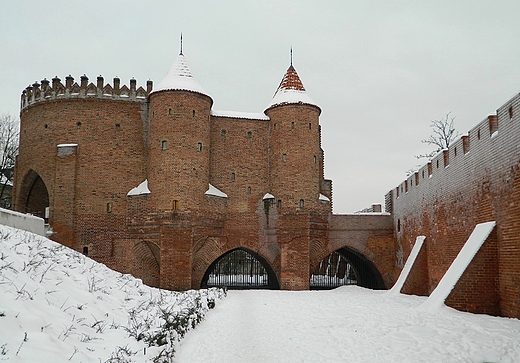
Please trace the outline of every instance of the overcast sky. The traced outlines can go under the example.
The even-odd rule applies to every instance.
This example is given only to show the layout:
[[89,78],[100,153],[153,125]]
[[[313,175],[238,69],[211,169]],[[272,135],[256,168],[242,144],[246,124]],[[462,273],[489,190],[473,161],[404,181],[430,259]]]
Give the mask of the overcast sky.
[[100,74],[109,82],[117,75],[125,85],[134,76],[143,87],[149,78],[158,84],[179,52],[179,34],[183,33],[184,53],[194,75],[214,100],[213,109],[261,113],[269,103],[290,62],[289,49],[293,47],[294,65],[308,93],[321,108],[322,146],[325,151],[325,177],[333,180],[334,213],[353,212],[375,203],[384,203],[384,195],[405,179],[407,170],[421,163],[413,156],[431,150],[420,141],[429,136],[429,122],[451,112],[458,130],[463,134],[520,91],[520,0],[348,1],[248,1],[170,1],[93,0],[85,1],[22,1],[0,0],[0,114],[18,115],[21,90],[33,82],[58,76],[63,80],[70,73],[77,81],[84,73],[93,81]]

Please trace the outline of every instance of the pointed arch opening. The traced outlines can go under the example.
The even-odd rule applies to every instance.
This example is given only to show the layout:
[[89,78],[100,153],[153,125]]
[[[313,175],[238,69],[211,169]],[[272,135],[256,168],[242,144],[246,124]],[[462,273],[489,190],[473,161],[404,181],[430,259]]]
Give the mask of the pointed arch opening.
[[216,287],[221,287],[225,286],[229,289],[279,289],[279,283],[274,271],[266,260],[258,254],[246,248],[236,248],[224,254],[211,264],[204,275],[201,284],[201,288]]
[[372,289],[386,289],[381,275],[373,263],[360,253],[348,247],[344,247],[331,253],[320,262],[311,274],[310,285],[310,289],[316,290],[325,289],[332,289],[340,286],[351,285],[356,285]]
[[25,213],[29,213],[42,218],[47,218],[46,210],[49,206],[49,195],[48,190],[44,182],[38,173],[31,169],[27,174],[21,186],[21,191],[18,204],[17,202],[16,210]]

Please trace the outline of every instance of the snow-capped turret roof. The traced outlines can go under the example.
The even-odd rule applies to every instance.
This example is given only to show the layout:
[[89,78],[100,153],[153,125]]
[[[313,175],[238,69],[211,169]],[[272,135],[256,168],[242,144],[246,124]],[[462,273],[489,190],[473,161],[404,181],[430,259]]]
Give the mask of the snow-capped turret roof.
[[269,105],[267,106],[266,110],[275,106],[289,104],[310,104],[318,107],[316,103],[309,97],[295,69],[291,64],[283,78]]
[[191,72],[184,55],[181,52],[172,65],[164,78],[159,83],[156,89],[153,90],[152,93],[160,91],[171,90],[185,90],[200,93],[209,96],[196,79]]

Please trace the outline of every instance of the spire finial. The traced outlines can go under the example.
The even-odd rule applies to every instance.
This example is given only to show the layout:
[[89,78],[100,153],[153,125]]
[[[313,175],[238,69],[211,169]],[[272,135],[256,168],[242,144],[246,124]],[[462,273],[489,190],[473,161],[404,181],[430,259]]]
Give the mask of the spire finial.
[[181,31],[180,38],[180,51],[179,55],[183,55],[183,40],[182,33]]
[[290,64],[292,67],[293,63],[293,54],[292,45],[290,48]]

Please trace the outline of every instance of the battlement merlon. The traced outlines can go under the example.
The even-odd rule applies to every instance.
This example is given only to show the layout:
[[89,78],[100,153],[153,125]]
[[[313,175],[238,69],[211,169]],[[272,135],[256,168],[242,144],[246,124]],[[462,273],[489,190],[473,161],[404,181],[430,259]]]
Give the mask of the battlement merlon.
[[120,86],[120,80],[117,76],[113,80],[113,86],[109,84],[104,84],[104,78],[98,75],[96,84],[87,82],[90,81],[86,75],[80,76],[80,83],[74,82],[74,78],[69,74],[65,79],[65,86],[57,76],[52,79],[52,83],[46,79],[41,80],[41,83],[36,82],[22,91],[20,107],[21,111],[31,105],[49,100],[82,98],[83,99],[94,98],[110,100],[118,100],[138,102],[146,102],[148,96],[151,92],[153,88],[153,82],[149,79],[146,84],[146,90],[141,86],[137,88],[137,82],[133,77],[130,81],[130,88],[125,85]]

